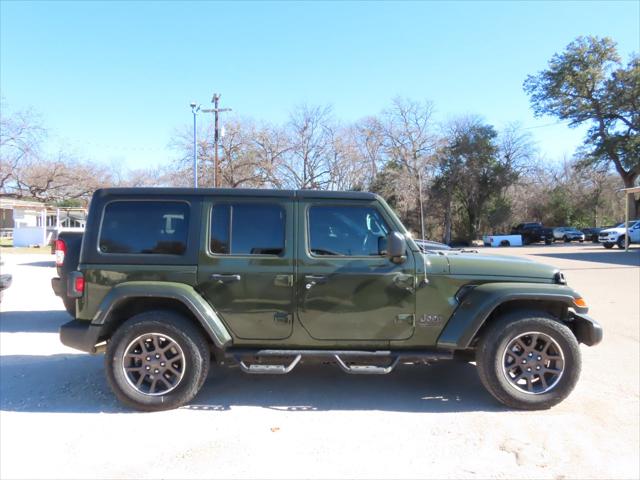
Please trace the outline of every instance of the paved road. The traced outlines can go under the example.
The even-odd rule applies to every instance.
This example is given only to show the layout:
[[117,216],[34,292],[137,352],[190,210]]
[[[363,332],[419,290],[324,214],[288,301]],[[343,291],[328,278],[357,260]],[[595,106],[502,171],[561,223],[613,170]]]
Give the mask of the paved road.
[[115,402],[104,379],[102,360],[62,347],[57,338],[57,327],[69,319],[50,290],[49,280],[54,273],[51,255],[4,255],[4,269],[14,274],[14,284],[2,300],[0,326],[0,478],[197,478],[335,478],[339,477],[382,478],[638,478],[640,387],[639,357],[640,285],[640,249],[628,253],[591,246],[549,246],[489,250],[493,255],[521,255],[563,268],[569,281],[589,302],[592,314],[604,324],[606,338],[598,348],[583,348],[583,375],[574,393],[563,403],[546,412],[513,412],[498,405],[483,389],[472,364],[443,363],[428,367],[404,367],[388,376],[346,376],[334,366],[303,365],[288,376],[246,376],[230,366],[214,370],[194,404],[175,411],[147,414],[127,412]]

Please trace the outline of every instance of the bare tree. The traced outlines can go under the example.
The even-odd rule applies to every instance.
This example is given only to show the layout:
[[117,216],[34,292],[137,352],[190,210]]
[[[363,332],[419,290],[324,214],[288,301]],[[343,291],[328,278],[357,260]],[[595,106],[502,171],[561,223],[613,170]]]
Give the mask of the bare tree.
[[281,168],[284,184],[290,188],[307,189],[326,189],[330,183],[330,168],[328,164],[331,153],[331,144],[330,125],[332,120],[330,107],[313,107],[302,105],[293,111],[287,126],[290,147]]
[[380,168],[384,166],[384,134],[382,125],[379,118],[373,116],[369,116],[356,123],[351,129],[357,153],[364,163],[367,170],[367,185],[371,184],[379,173]]
[[87,201],[93,192],[99,188],[113,185],[113,179],[109,168],[101,165],[86,161],[82,161],[69,156],[62,151],[52,158],[40,158],[22,162],[15,170],[14,175],[16,196],[36,199],[48,202],[57,202],[72,199],[82,199]]
[[433,105],[429,102],[422,103],[406,99],[395,98],[391,107],[383,112],[381,124],[382,124],[383,145],[388,162],[394,162],[402,168],[410,179],[415,193],[419,212],[419,220],[422,238],[425,238],[425,225],[424,198],[425,182],[436,165],[437,160],[435,156],[439,140],[432,117],[433,113]]
[[6,192],[15,188],[16,171],[20,165],[38,155],[40,145],[46,136],[46,131],[42,126],[38,117],[31,111],[22,111],[14,113],[9,112],[7,106],[3,103],[0,107],[0,191]]

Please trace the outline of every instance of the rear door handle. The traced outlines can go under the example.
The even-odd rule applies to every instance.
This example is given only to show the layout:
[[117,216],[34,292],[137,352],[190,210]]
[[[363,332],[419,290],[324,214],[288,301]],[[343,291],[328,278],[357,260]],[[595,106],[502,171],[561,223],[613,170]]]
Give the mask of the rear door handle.
[[306,275],[304,276],[306,283],[305,287],[307,290],[309,289],[316,285],[325,283],[329,280],[326,276],[322,275]]
[[216,281],[221,284],[227,283],[231,283],[236,282],[241,280],[241,275],[237,274],[212,274],[209,279]]

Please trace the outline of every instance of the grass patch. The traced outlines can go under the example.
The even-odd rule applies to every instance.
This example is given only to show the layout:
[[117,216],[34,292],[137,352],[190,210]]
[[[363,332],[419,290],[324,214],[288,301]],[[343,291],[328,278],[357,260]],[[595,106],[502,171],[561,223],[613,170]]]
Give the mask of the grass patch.
[[0,238],[0,255],[11,254],[51,254],[50,246],[44,247],[13,247],[13,243],[12,239],[8,238]]

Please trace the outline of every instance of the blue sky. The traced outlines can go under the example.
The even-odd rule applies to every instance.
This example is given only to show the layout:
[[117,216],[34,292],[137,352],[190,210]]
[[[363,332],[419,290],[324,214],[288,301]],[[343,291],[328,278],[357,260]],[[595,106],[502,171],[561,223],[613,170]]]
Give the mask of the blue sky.
[[11,110],[34,108],[52,133],[52,146],[62,145],[87,158],[138,168],[164,163],[175,155],[167,147],[173,132],[191,123],[190,101],[208,104],[214,91],[222,93],[223,105],[233,108],[234,114],[281,123],[296,104],[332,104],[336,118],[349,121],[380,112],[396,96],[433,100],[439,120],[466,114],[480,114],[497,127],[516,120],[529,128],[544,155],[553,160],[573,153],[583,134],[549,118],[534,119],[521,85],[525,77],[544,68],[549,58],[579,35],[613,36],[625,61],[631,51],[640,51],[640,1],[619,2],[359,2],[155,2],[0,2],[0,84],[2,97]]

